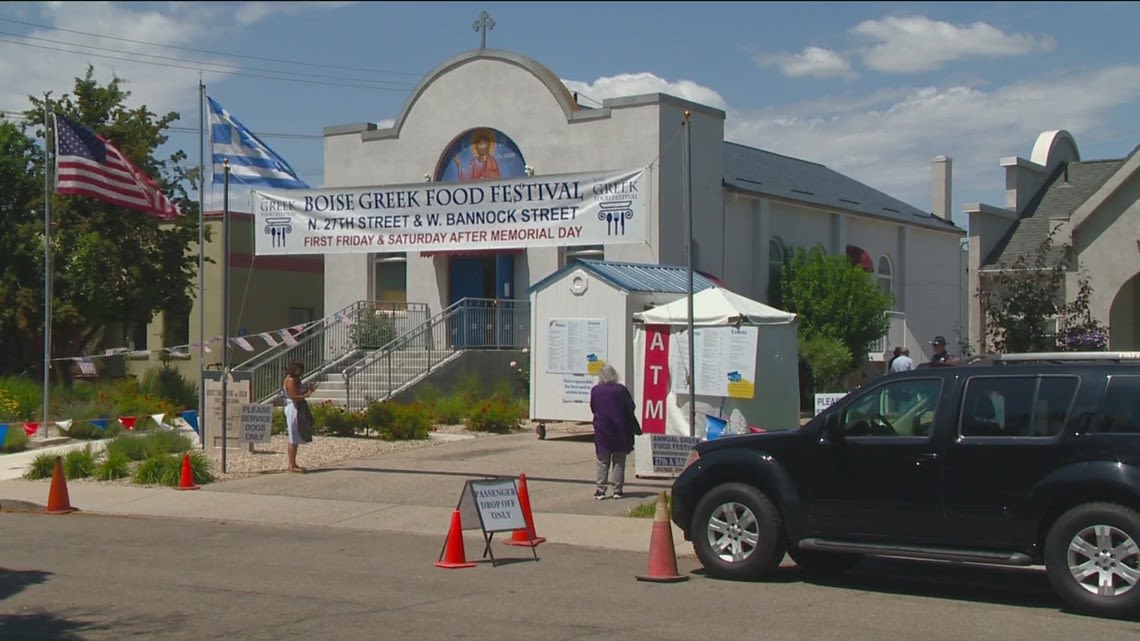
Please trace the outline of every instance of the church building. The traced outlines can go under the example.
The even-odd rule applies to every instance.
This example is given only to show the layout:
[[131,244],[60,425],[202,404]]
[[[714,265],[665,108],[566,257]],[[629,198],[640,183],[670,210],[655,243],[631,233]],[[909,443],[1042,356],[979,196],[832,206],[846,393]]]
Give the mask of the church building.
[[883,349],[906,344],[917,361],[928,354],[931,337],[963,332],[965,260],[961,242],[966,232],[950,220],[950,159],[939,157],[932,164],[932,211],[923,211],[817,163],[725,141],[725,111],[661,93],[606,99],[600,107],[584,107],[551,70],[529,57],[505,50],[477,49],[456,55],[427,74],[412,92],[392,126],[383,128],[371,123],[332,126],[325,128],[325,189],[421,183],[449,183],[533,176],[644,170],[649,187],[645,242],[574,244],[483,249],[330,253],[324,256],[324,311],[343,309],[360,300],[415,301],[436,312],[463,298],[526,299],[529,287],[577,258],[672,265],[686,265],[686,200],[692,203],[694,268],[741,295],[765,302],[778,267],[794,248],[820,247],[830,254],[845,254],[865,268],[894,301],[888,336],[871,349],[870,358],[881,360]]

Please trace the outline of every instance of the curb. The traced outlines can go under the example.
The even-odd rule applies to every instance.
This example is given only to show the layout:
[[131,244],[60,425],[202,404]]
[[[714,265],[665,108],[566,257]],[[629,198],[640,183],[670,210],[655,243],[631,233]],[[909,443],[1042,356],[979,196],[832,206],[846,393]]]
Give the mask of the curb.
[[39,512],[44,510],[45,506],[28,501],[5,499],[0,499],[0,512]]

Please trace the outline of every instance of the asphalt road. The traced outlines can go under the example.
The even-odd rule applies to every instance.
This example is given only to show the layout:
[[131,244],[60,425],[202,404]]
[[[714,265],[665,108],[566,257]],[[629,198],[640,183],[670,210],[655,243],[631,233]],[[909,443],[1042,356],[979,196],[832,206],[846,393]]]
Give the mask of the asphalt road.
[[[787,567],[770,583],[736,583],[713,580],[696,573],[685,583],[666,584],[635,581],[647,569],[647,555],[543,543],[536,563],[528,550],[493,543],[502,563],[457,570],[435,568],[444,537],[312,527],[264,527],[211,521],[103,517],[81,513],[64,516],[0,512],[0,639],[16,641],[85,641],[139,639],[162,641],[242,640],[537,640],[651,639],[660,641],[841,639],[848,641],[1119,639],[1140,637],[1137,623],[1094,619],[1064,612],[1040,572],[882,561],[868,562],[839,582],[808,583],[794,567]],[[468,538],[467,560],[479,560],[481,542]],[[692,558],[679,560],[682,574],[698,569]]]

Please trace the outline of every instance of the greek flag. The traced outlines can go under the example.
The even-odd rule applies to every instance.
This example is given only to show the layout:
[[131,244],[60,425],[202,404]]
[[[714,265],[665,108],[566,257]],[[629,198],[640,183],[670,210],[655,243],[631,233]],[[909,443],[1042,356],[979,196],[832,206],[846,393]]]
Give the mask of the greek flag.
[[246,187],[257,187],[287,189],[298,188],[309,188],[308,184],[299,179],[296,173],[289,164],[212,98],[207,97],[209,115],[213,184],[222,184],[224,180],[223,160],[228,160],[231,184],[236,183]]

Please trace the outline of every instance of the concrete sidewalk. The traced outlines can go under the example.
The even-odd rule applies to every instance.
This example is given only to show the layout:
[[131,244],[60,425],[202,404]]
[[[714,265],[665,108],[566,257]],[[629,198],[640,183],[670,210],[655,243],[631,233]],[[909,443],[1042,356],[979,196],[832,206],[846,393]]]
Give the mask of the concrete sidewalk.
[[[9,454],[4,454],[0,459],[0,481],[20,479],[38,456],[45,454],[63,456],[73,450],[89,447],[96,453],[104,451],[107,440],[92,440],[91,441],[73,442],[61,445],[47,446]],[[0,493],[0,498],[4,497]]]
[[[199,491],[180,491],[170,488],[149,488],[84,480],[67,483],[71,505],[86,513],[142,517],[203,519],[274,525],[299,525],[403,532],[440,537],[443,542],[465,481],[495,476],[514,477],[525,474],[537,534],[549,542],[604,549],[648,552],[652,530],[652,519],[629,517],[628,510],[640,504],[652,502],[660,491],[669,489],[671,480],[634,478],[634,460],[629,461],[624,500],[593,500],[593,443],[579,434],[539,441],[531,434],[516,434],[451,442],[312,470],[306,475],[278,473],[206,485]],[[4,480],[0,482],[0,507],[13,500],[46,505],[49,481]],[[678,556],[691,556],[691,546],[674,526],[673,537]],[[479,540],[482,534],[476,529],[465,532],[466,537]],[[496,540],[509,538],[509,533],[497,533]]]

